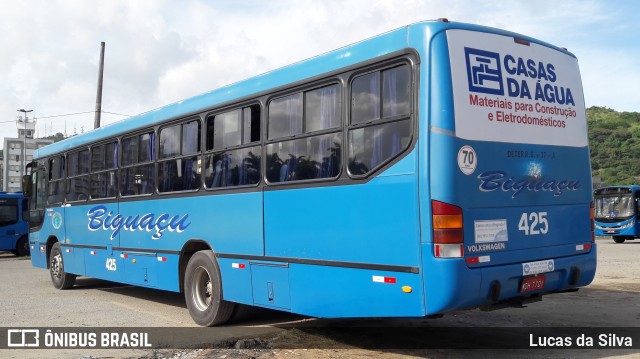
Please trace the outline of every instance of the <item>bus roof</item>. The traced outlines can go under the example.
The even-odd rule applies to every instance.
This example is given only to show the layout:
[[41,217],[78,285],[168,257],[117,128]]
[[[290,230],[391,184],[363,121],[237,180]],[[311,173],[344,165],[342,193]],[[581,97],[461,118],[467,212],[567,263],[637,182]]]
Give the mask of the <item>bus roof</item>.
[[24,198],[23,192],[8,192],[0,191],[0,197],[3,198]]
[[38,159],[98,141],[156,125],[165,121],[189,116],[242,99],[247,99],[251,96],[257,96],[270,90],[357,64],[375,58],[413,47],[417,48],[425,45],[425,39],[445,30],[454,28],[493,33],[516,37],[541,44],[572,55],[565,49],[525,36],[507,31],[478,25],[460,23],[441,19],[414,23],[362,41],[280,68],[183,100],[140,114],[119,121],[35,150],[33,158]]

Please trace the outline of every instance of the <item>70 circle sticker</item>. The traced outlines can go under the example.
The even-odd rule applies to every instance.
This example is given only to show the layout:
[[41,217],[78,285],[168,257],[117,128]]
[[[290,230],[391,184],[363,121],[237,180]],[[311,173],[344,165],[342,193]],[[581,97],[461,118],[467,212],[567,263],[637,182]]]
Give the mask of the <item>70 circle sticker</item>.
[[477,166],[477,158],[475,150],[470,146],[466,145],[461,147],[458,153],[457,160],[458,165],[460,170],[466,175],[471,175],[475,170]]

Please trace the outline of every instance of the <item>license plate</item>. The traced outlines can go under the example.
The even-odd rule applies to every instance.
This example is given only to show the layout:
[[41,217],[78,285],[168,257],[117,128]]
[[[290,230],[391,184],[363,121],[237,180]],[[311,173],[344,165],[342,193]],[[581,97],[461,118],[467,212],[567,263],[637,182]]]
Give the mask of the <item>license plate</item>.
[[520,287],[520,292],[526,292],[538,290],[543,289],[545,285],[546,280],[546,276],[542,275],[543,276],[528,277],[523,279],[523,280]]

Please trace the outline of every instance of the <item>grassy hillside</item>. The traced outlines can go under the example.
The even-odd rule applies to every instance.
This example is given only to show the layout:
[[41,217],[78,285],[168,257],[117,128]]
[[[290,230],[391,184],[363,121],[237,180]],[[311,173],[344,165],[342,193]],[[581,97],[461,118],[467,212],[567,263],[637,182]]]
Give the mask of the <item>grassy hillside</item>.
[[600,177],[606,185],[619,185],[640,184],[640,112],[620,112],[604,107],[590,107],[587,111],[587,116],[590,148],[591,152],[591,162],[594,176]]

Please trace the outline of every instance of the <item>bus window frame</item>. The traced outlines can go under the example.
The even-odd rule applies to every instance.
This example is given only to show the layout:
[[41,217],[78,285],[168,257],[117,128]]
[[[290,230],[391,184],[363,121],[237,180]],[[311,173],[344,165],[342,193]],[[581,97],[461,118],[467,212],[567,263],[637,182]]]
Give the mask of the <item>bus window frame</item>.
[[[89,162],[90,160],[89,169],[89,201],[111,201],[116,200],[119,196],[118,171],[120,164],[119,162],[120,158],[119,154],[122,150],[119,137],[110,137],[99,141],[89,145]],[[106,174],[114,171],[116,184],[115,185],[116,190],[114,196],[94,197],[92,193],[92,183],[94,175]],[[110,168],[103,167],[97,170],[93,171],[93,154],[94,148],[102,146],[106,148],[107,144],[115,143],[116,149],[116,154],[114,157],[114,166]],[[102,166],[107,166],[104,162]],[[106,151],[105,153],[105,160],[106,158]]]
[[[406,55],[401,57],[379,62],[370,66],[364,67],[350,73],[348,80],[347,91],[348,100],[347,117],[348,122],[345,126],[345,133],[346,147],[345,155],[346,161],[344,165],[348,177],[353,180],[364,180],[372,177],[395,162],[395,160],[413,148],[417,139],[416,134],[418,111],[417,107],[419,102],[418,98],[419,94],[419,69],[418,62],[410,55]],[[404,121],[409,121],[409,135],[407,144],[403,147],[395,154],[383,160],[363,174],[354,174],[349,168],[349,149],[351,145],[350,136],[351,131],[394,123],[400,123]],[[385,100],[382,98],[383,90],[383,72],[389,70],[403,66],[404,65],[408,66],[409,72],[410,89],[409,98],[409,113],[385,117],[383,114],[384,110],[383,105]],[[379,84],[379,118],[356,123],[352,123],[352,104],[353,82],[360,77],[372,74],[374,73],[378,74]]]
[[[177,194],[194,193],[198,192],[204,187],[203,183],[202,168],[200,168],[199,179],[197,188],[193,189],[174,191],[160,191],[159,188],[160,171],[161,163],[178,160],[179,158],[181,160],[186,158],[195,157],[202,161],[202,150],[204,145],[203,140],[203,121],[201,113],[197,113],[195,114],[171,121],[168,121],[157,126],[155,140],[157,142],[156,146],[155,173],[155,193],[161,196],[169,196]],[[168,157],[162,157],[160,143],[163,130],[177,125],[180,126],[180,154]],[[183,125],[196,120],[199,126],[199,137],[197,142],[199,149],[194,152],[187,155],[182,154],[182,149]]]
[[[120,145],[123,150],[119,152],[118,172],[117,176],[118,180],[118,198],[125,199],[136,198],[153,196],[153,195],[158,194],[157,181],[157,168],[159,145],[159,139],[158,141],[159,132],[156,127],[150,127],[135,131],[130,134],[121,135],[119,138]],[[130,195],[123,195],[122,192],[123,188],[122,185],[121,176],[124,171],[131,168],[139,167],[142,166],[151,166],[153,174],[153,184],[151,192],[147,193]],[[124,165],[124,155],[123,140],[135,137],[137,138],[146,134],[153,134],[153,140],[151,144],[153,148],[153,158],[151,160],[143,162],[136,162],[132,164]],[[138,142],[138,160],[140,148]]]
[[[66,153],[67,160],[66,177],[66,184],[65,199],[66,203],[81,203],[86,202],[90,200],[90,192],[91,160],[91,151],[89,146],[82,146],[74,149]],[[70,200],[69,195],[71,188],[71,181],[81,177],[86,177],[88,186],[88,192],[85,199],[75,200]],[[68,163],[70,163],[69,158],[72,155],[78,155],[77,164],[80,164],[80,158],[79,153],[87,150],[88,156],[87,172],[82,173],[71,176],[70,173],[71,168]]]
[[[260,186],[264,183],[264,155],[265,149],[264,138],[265,134],[264,127],[266,110],[266,106],[257,98],[252,100],[237,102],[230,106],[226,106],[218,108],[213,111],[208,111],[203,113],[202,149],[201,160],[202,165],[201,172],[202,185],[205,191],[211,192],[228,191],[256,188]],[[208,157],[218,154],[243,149],[253,148],[258,146],[260,158],[259,160],[260,164],[258,182],[254,184],[250,184],[218,187],[207,186],[207,171]],[[240,110],[241,133],[240,136],[240,144],[224,147],[216,148],[214,142],[212,142],[212,148],[208,149],[209,134],[208,129],[208,125],[210,120],[214,122],[216,116],[235,111]],[[257,106],[260,112],[258,123],[260,127],[257,141],[243,143],[245,131],[243,114],[245,109],[254,107]]]
[[[267,96],[265,110],[265,126],[263,149],[263,169],[262,178],[267,187],[292,186],[297,186],[309,184],[332,182],[338,181],[342,176],[344,169],[345,127],[345,109],[347,105],[345,96],[346,90],[346,84],[343,78],[348,71],[340,71],[339,73],[323,78],[319,80],[306,83],[302,85],[288,87],[286,90],[271,93]],[[340,166],[335,176],[319,178],[313,178],[298,180],[271,182],[268,178],[268,150],[269,146],[279,143],[284,143],[307,138],[325,136],[323,135],[337,134],[341,142]],[[333,85],[337,85],[338,91],[338,98],[340,102],[340,108],[338,112],[340,117],[339,125],[336,127],[306,132],[306,93]],[[302,100],[301,102],[302,112],[301,124],[302,128],[299,134],[270,138],[268,133],[270,106],[273,101],[300,93]]]

